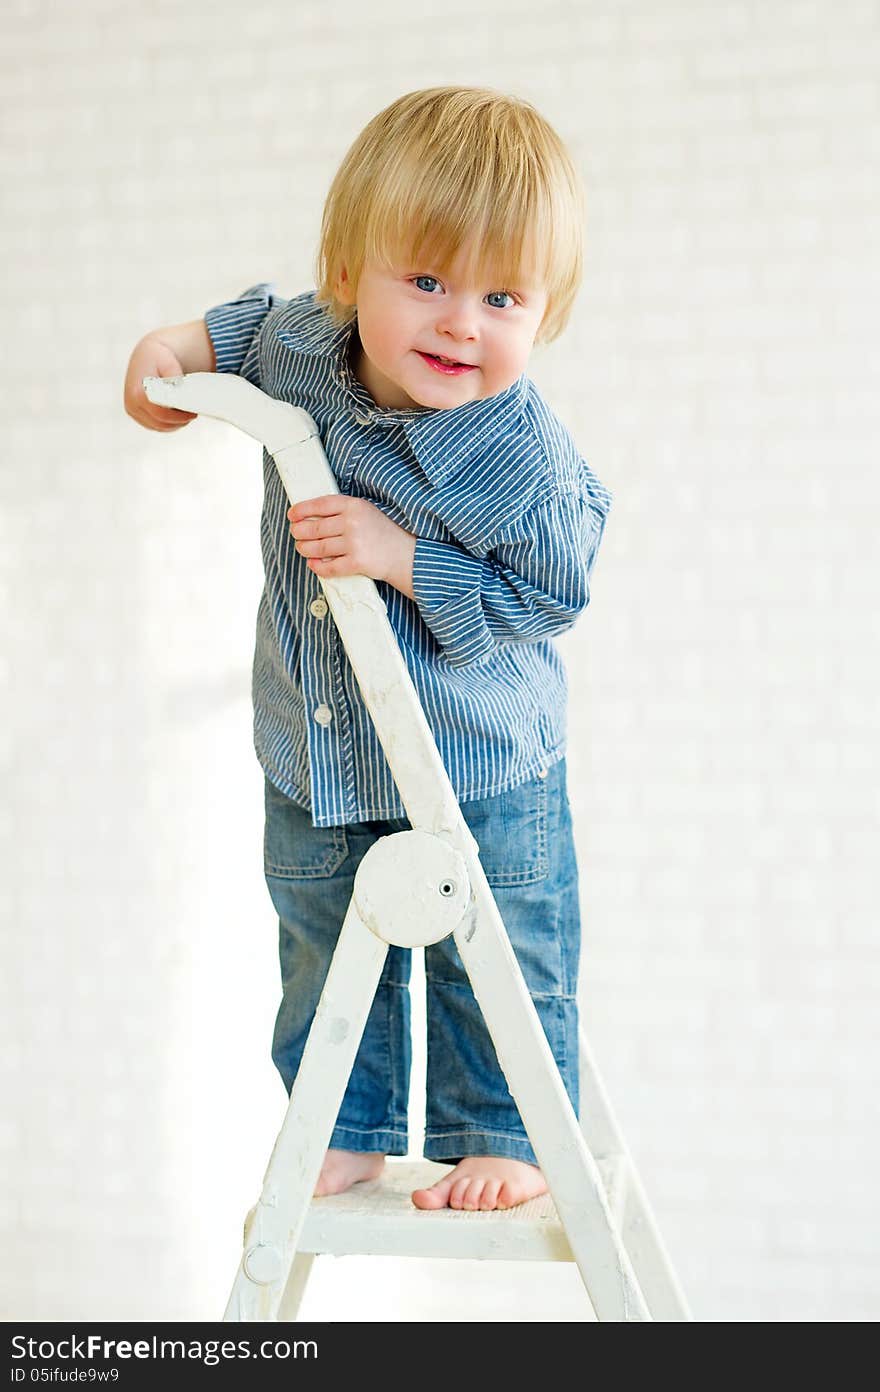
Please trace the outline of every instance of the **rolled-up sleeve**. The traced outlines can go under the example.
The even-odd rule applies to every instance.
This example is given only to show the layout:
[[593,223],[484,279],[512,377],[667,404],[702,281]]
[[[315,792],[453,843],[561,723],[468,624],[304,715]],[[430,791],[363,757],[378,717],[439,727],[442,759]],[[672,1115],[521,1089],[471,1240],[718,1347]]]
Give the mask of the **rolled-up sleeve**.
[[611,495],[595,496],[585,489],[551,497],[525,514],[484,558],[455,543],[417,539],[413,567],[413,593],[421,614],[452,667],[478,662],[502,644],[531,642],[565,632],[589,602],[589,578],[604,530]]
[[233,373],[244,377],[255,385],[260,385],[258,353],[259,331],[270,309],[287,302],[275,296],[273,284],[261,283],[246,290],[234,300],[213,307],[205,312],[204,319],[216,354],[216,371]]

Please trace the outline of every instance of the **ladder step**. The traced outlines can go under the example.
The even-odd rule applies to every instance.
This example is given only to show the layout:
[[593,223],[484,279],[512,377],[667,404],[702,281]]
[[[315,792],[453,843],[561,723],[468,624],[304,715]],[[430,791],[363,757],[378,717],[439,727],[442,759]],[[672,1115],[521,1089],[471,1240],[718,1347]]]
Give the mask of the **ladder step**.
[[[425,1211],[415,1208],[410,1197],[413,1189],[428,1187],[453,1167],[437,1162],[390,1158],[378,1180],[360,1182],[342,1194],[312,1199],[298,1244],[298,1252],[334,1255],[375,1255],[476,1259],[573,1261],[572,1253],[551,1196],[546,1194],[510,1209],[484,1213],[448,1209]],[[617,1159],[598,1163],[607,1191],[613,1192]]]

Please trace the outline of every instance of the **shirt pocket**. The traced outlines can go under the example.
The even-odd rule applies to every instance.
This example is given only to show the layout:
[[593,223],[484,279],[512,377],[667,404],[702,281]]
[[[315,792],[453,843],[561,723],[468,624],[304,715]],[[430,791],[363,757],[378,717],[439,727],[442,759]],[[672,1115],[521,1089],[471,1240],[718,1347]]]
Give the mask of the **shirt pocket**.
[[341,867],[350,854],[344,826],[314,827],[309,812],[288,798],[266,779],[265,792],[264,871],[267,876],[288,880],[306,880],[331,878]]
[[547,840],[548,801],[546,776],[538,775],[517,786],[491,797],[461,803],[461,810],[479,846],[479,857],[490,886],[494,888],[506,888],[536,883],[547,878],[549,871]]

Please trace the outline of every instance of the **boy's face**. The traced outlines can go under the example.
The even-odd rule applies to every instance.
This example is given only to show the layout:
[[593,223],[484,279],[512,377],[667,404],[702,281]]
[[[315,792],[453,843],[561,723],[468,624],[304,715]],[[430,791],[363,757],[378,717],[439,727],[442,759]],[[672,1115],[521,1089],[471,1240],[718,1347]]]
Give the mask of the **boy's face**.
[[379,406],[395,409],[422,407],[447,409],[496,395],[511,386],[524,371],[548,302],[543,285],[476,284],[466,274],[468,247],[464,248],[446,274],[428,264],[396,264],[390,269],[377,262],[366,261],[354,297],[344,273],[336,294],[345,304],[356,304],[361,349],[354,363],[355,373]]

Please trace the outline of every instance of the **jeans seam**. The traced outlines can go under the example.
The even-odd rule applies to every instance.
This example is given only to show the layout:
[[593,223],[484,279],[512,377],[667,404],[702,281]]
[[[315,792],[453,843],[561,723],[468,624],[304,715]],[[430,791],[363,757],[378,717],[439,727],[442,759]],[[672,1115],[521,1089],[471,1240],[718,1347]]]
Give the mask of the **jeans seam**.
[[392,1014],[390,996],[386,996],[385,1002],[386,1012],[385,1024],[388,1061],[388,1075],[390,1082],[391,1095],[394,1100],[398,1097],[399,1078],[396,1059],[391,1037],[391,1020]]
[[[529,994],[533,1000],[539,999],[544,1000],[564,1000],[577,1001],[578,997],[576,992],[561,991],[557,992],[545,992],[532,990],[527,987]],[[426,974],[426,981],[432,984],[473,991],[469,981],[454,981]]]
[[458,1125],[453,1128],[425,1131],[425,1140],[446,1139],[454,1136],[481,1135],[508,1140],[520,1140],[526,1138],[521,1134],[508,1131],[499,1131],[481,1126]]
[[453,1152],[453,1156],[448,1158],[440,1156],[436,1157],[437,1163],[450,1163],[459,1156],[466,1157],[470,1155],[500,1153],[501,1158],[512,1159],[538,1165],[538,1160],[530,1140],[524,1132],[516,1134],[484,1131],[458,1131],[442,1135],[426,1134],[424,1142],[425,1158],[433,1159],[427,1152],[440,1149]]
[[364,1136],[392,1135],[402,1140],[406,1140],[407,1132],[398,1126],[390,1126],[366,1128],[359,1127],[343,1122],[337,1122],[333,1129]]
[[549,874],[549,858],[547,850],[547,833],[549,797],[548,792],[547,780],[543,779],[539,785],[540,815],[538,824],[541,847],[540,863],[543,867],[543,878],[547,878]]

